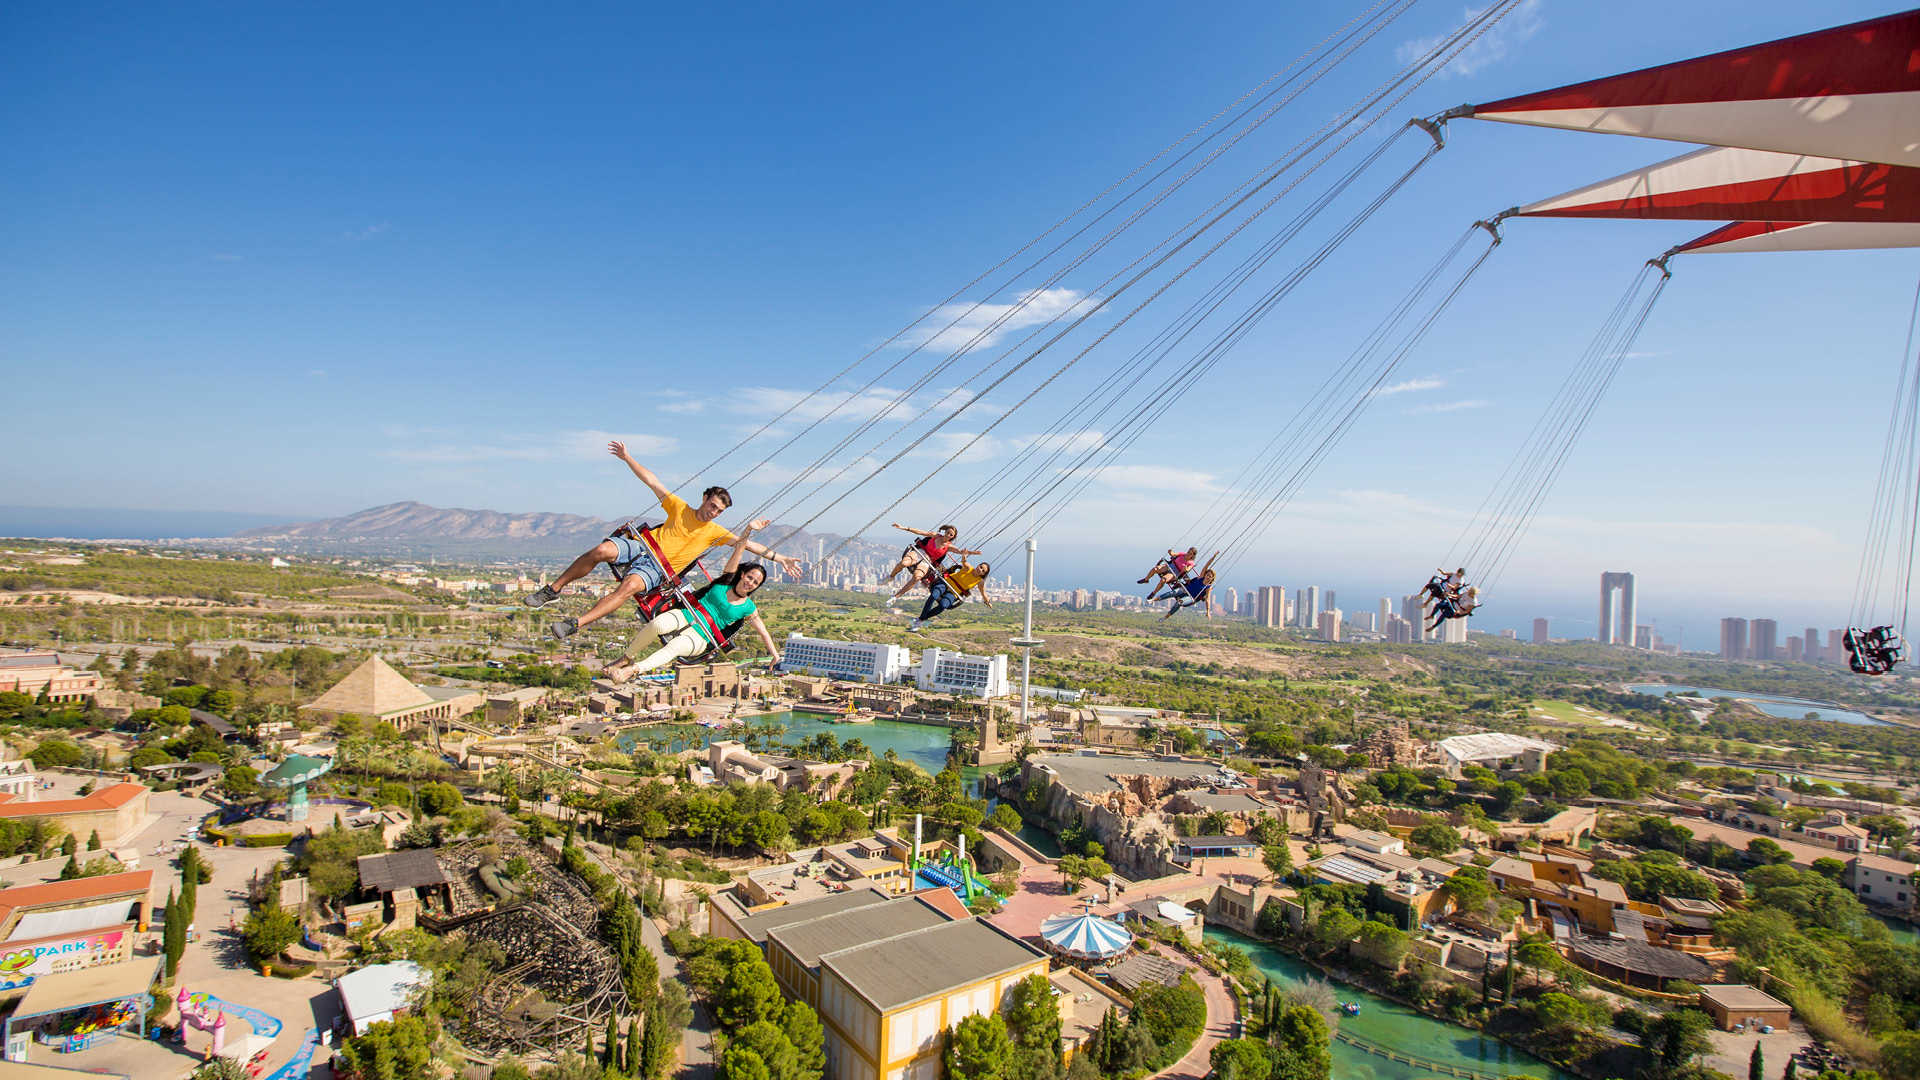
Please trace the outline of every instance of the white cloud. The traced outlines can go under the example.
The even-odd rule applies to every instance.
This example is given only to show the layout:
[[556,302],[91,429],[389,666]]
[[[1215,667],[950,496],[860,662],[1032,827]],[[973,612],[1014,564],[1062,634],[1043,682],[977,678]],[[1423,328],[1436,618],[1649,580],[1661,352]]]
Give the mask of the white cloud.
[[[1471,76],[1505,59],[1513,46],[1529,39],[1542,29],[1541,0],[1522,0],[1522,2],[1475,42],[1460,52],[1438,75],[1442,78],[1453,76]],[[1450,36],[1449,32],[1406,42],[1398,47],[1395,57],[1403,64],[1410,63],[1437,47]],[[1472,21],[1487,8],[1466,8],[1462,22]]]
[[662,402],[656,406],[657,410],[662,412],[685,415],[698,414],[704,412],[706,408],[706,401],[691,398],[691,400]]
[[[792,409],[789,419],[808,421],[821,419],[832,412],[835,419],[858,421],[877,413],[899,396],[900,391],[877,386],[855,393],[847,390],[835,389],[808,396],[810,392],[805,390],[762,386],[740,388],[733,396],[737,412],[771,416]],[[912,415],[909,401],[902,403],[889,414],[889,419],[897,419]]]
[[1101,449],[1107,452],[1117,452],[1115,447],[1106,446],[1104,433],[1096,431],[1082,431],[1073,433],[1049,434],[1019,437],[1012,441],[1020,449],[1034,448],[1039,451],[1050,452],[1083,453],[1090,450]]
[[1089,297],[1077,290],[1056,287],[1030,291],[1013,303],[993,304],[953,303],[940,307],[915,329],[902,337],[901,344],[906,347],[919,346],[938,352],[949,352],[959,349],[983,334],[975,349],[987,349],[1009,333],[1046,322],[1067,311]]
[[1449,402],[1425,404],[1413,407],[1403,411],[1408,415],[1443,413],[1483,408],[1488,406],[1492,403],[1483,399],[1467,399]]
[[1415,378],[1381,387],[1371,393],[1373,397],[1388,396],[1402,393],[1422,391],[1440,388],[1446,385],[1445,380],[1437,377],[1428,376]]
[[1097,481],[1106,486],[1123,489],[1181,492],[1191,494],[1212,494],[1220,489],[1212,473],[1169,466],[1140,464],[1100,466],[1097,471]]
[[670,453],[679,445],[672,437],[643,434],[623,435],[597,430],[527,435],[504,435],[490,442],[473,442],[468,432],[442,428],[409,428],[390,426],[384,432],[395,444],[381,451],[382,456],[395,460],[426,463],[453,464],[493,461],[577,461],[583,458],[606,455],[607,442],[617,439],[626,443],[630,452],[637,457]]
[[935,458],[943,461],[958,451],[961,455],[954,461],[954,465],[967,464],[988,460],[998,455],[1004,447],[999,440],[989,436],[970,446],[966,445],[977,437],[978,433],[941,431],[932,434],[925,443],[906,456],[912,458]]

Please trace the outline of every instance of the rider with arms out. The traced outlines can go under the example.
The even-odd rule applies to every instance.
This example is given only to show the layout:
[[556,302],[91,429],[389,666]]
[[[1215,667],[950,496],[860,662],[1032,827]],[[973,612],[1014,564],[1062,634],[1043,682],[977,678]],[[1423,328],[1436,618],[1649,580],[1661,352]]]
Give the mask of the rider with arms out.
[[729,637],[743,624],[752,626],[776,666],[782,657],[751,597],[766,581],[767,571],[758,561],[742,565],[742,556],[754,527],[750,525],[734,542],[724,572],[711,583],[693,594],[692,600],[699,612],[671,608],[653,619],[646,628],[660,644],[658,649],[640,661],[634,659],[649,637],[645,632],[637,633],[621,659],[607,666],[602,674],[617,681],[665,666],[673,661],[695,656],[721,644],[714,640],[708,621]]
[[[656,474],[635,460],[621,441],[611,441],[608,452],[623,462],[654,493],[666,515],[666,522],[651,532],[668,565],[663,567],[644,541],[624,536],[611,536],[573,561],[554,582],[525,597],[525,604],[536,609],[552,602],[566,586],[588,575],[600,563],[624,568],[625,574],[615,589],[577,618],[563,618],[550,625],[552,635],[561,641],[616,610],[631,597],[654,590],[692,565],[711,547],[732,542],[737,537],[715,521],[731,504],[731,496],[722,486],[707,487],[697,509],[668,489]],[[799,564],[793,557],[777,555],[763,545],[752,541],[746,549],[778,563],[788,574],[798,576]],[[768,520],[753,522],[753,528],[765,528]]]

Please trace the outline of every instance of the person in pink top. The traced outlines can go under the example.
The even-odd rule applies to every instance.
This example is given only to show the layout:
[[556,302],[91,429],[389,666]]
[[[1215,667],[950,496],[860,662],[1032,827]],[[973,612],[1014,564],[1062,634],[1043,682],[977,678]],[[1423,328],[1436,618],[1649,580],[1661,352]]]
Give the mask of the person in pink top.
[[1146,598],[1149,602],[1157,598],[1162,589],[1176,590],[1178,585],[1188,577],[1197,558],[1197,547],[1191,547],[1182,553],[1169,549],[1165,558],[1156,563],[1147,575],[1137,581],[1143,585],[1153,578],[1159,578]]
[[904,571],[908,574],[908,581],[889,599],[889,605],[916,586],[930,582],[932,575],[937,573],[940,563],[950,554],[969,556],[981,554],[978,550],[962,549],[952,546],[957,537],[957,528],[950,524],[931,532],[891,523],[894,528],[914,534],[920,538],[909,545],[888,575],[889,584]]

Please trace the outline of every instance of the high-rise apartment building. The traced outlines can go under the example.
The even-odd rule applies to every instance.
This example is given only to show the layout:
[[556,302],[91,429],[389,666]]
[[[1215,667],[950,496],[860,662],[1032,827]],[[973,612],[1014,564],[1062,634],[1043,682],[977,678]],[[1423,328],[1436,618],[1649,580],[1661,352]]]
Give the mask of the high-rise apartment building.
[[1392,600],[1386,596],[1379,599],[1377,628],[1380,632],[1385,633],[1390,623],[1393,612]]
[[1336,596],[1335,590],[1328,589],[1321,599],[1321,610],[1333,609],[1337,607]]
[[1652,650],[1655,635],[1654,628],[1650,625],[1640,625],[1635,627],[1634,634],[1634,647],[1639,649]]
[[1332,642],[1341,641],[1341,631],[1342,613],[1337,609],[1329,609],[1320,613],[1317,626],[1318,635],[1324,640]]
[[1803,639],[1803,658],[1808,662],[1818,662],[1821,658],[1819,633],[1816,627],[1809,626],[1805,628]]
[[1466,642],[1468,630],[1468,620],[1464,618],[1446,620],[1435,632],[1442,642],[1450,644],[1462,644]]
[[1749,657],[1758,660],[1771,660],[1776,658],[1777,621],[1770,619],[1754,619],[1749,621]]
[[1720,656],[1724,659],[1744,659],[1748,652],[1748,624],[1746,619],[1729,617],[1721,619],[1720,646]]
[[1414,594],[1402,598],[1401,615],[1403,620],[1410,624],[1410,642],[1420,642],[1428,639],[1424,629],[1426,620],[1423,594]]
[[1836,629],[1828,631],[1822,658],[1828,662],[1837,663],[1844,661],[1846,655],[1842,641],[1843,631]]
[[1278,628],[1285,625],[1286,590],[1284,586],[1273,585],[1260,587],[1255,594],[1254,618],[1256,625],[1269,628]]
[[1320,594],[1317,586],[1309,586],[1302,590],[1302,599],[1298,613],[1299,625],[1310,630],[1317,628],[1321,611]]
[[1532,622],[1532,631],[1531,642],[1536,645],[1543,645],[1549,643],[1549,619],[1542,617],[1535,617]]
[[1803,659],[1803,638],[1798,635],[1791,635],[1786,640],[1787,659],[1791,661],[1799,661]]
[[1634,587],[1634,575],[1628,572],[1605,572],[1601,575],[1598,629],[1597,638],[1601,644],[1618,644],[1632,646],[1637,614]]
[[1397,615],[1391,615],[1387,621],[1385,634],[1388,641],[1394,644],[1407,644],[1412,642],[1412,624],[1405,619]]
[[1237,589],[1230,586],[1225,591],[1225,612],[1229,614],[1237,614],[1238,610],[1239,599]]

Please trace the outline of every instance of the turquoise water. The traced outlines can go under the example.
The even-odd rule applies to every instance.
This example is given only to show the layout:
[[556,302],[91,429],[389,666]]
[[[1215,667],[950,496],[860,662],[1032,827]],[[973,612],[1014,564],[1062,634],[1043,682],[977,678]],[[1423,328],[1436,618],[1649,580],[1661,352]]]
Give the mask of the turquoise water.
[[[1359,1001],[1363,1007],[1359,1016],[1339,1016],[1338,1029],[1368,1041],[1429,1061],[1484,1073],[1561,1080],[1577,1080],[1528,1054],[1475,1031],[1422,1016],[1402,1006],[1353,987],[1330,984],[1338,1001]],[[1332,1075],[1339,1080],[1429,1080],[1434,1071],[1387,1060],[1337,1040],[1332,1044]],[[1281,986],[1323,978],[1308,965],[1263,943],[1210,925],[1205,931],[1207,940],[1237,946],[1248,952],[1255,967]]]
[[1731,698],[1750,704],[1767,715],[1797,720],[1812,712],[1821,720],[1860,726],[1893,726],[1862,713],[1833,704],[1740,691],[1662,683],[1658,684],[1632,684],[1626,687],[1630,691],[1660,698],[1670,692],[1682,695],[1695,695],[1709,700],[1720,697]]
[[[746,722],[754,724],[777,723],[786,729],[783,741],[795,744],[820,732],[830,732],[841,744],[857,739],[879,757],[892,749],[898,758],[915,762],[932,775],[945,767],[950,734],[947,727],[881,720],[860,724],[837,723],[823,716],[785,712],[749,717]],[[702,735],[717,739],[739,738],[743,727],[708,729],[695,725],[656,725],[621,735],[620,746],[629,749],[640,735],[652,740],[668,736],[673,740],[667,748],[671,751],[698,744]],[[962,769],[970,790],[977,791],[980,769]]]
[[1038,825],[1026,823],[1018,831],[1017,836],[1048,858],[1058,858],[1064,853],[1056,836]]
[[1912,945],[1920,945],[1920,934],[1913,924],[1903,921],[1889,918],[1875,914],[1873,917],[1887,928],[1893,941],[1901,944]]

